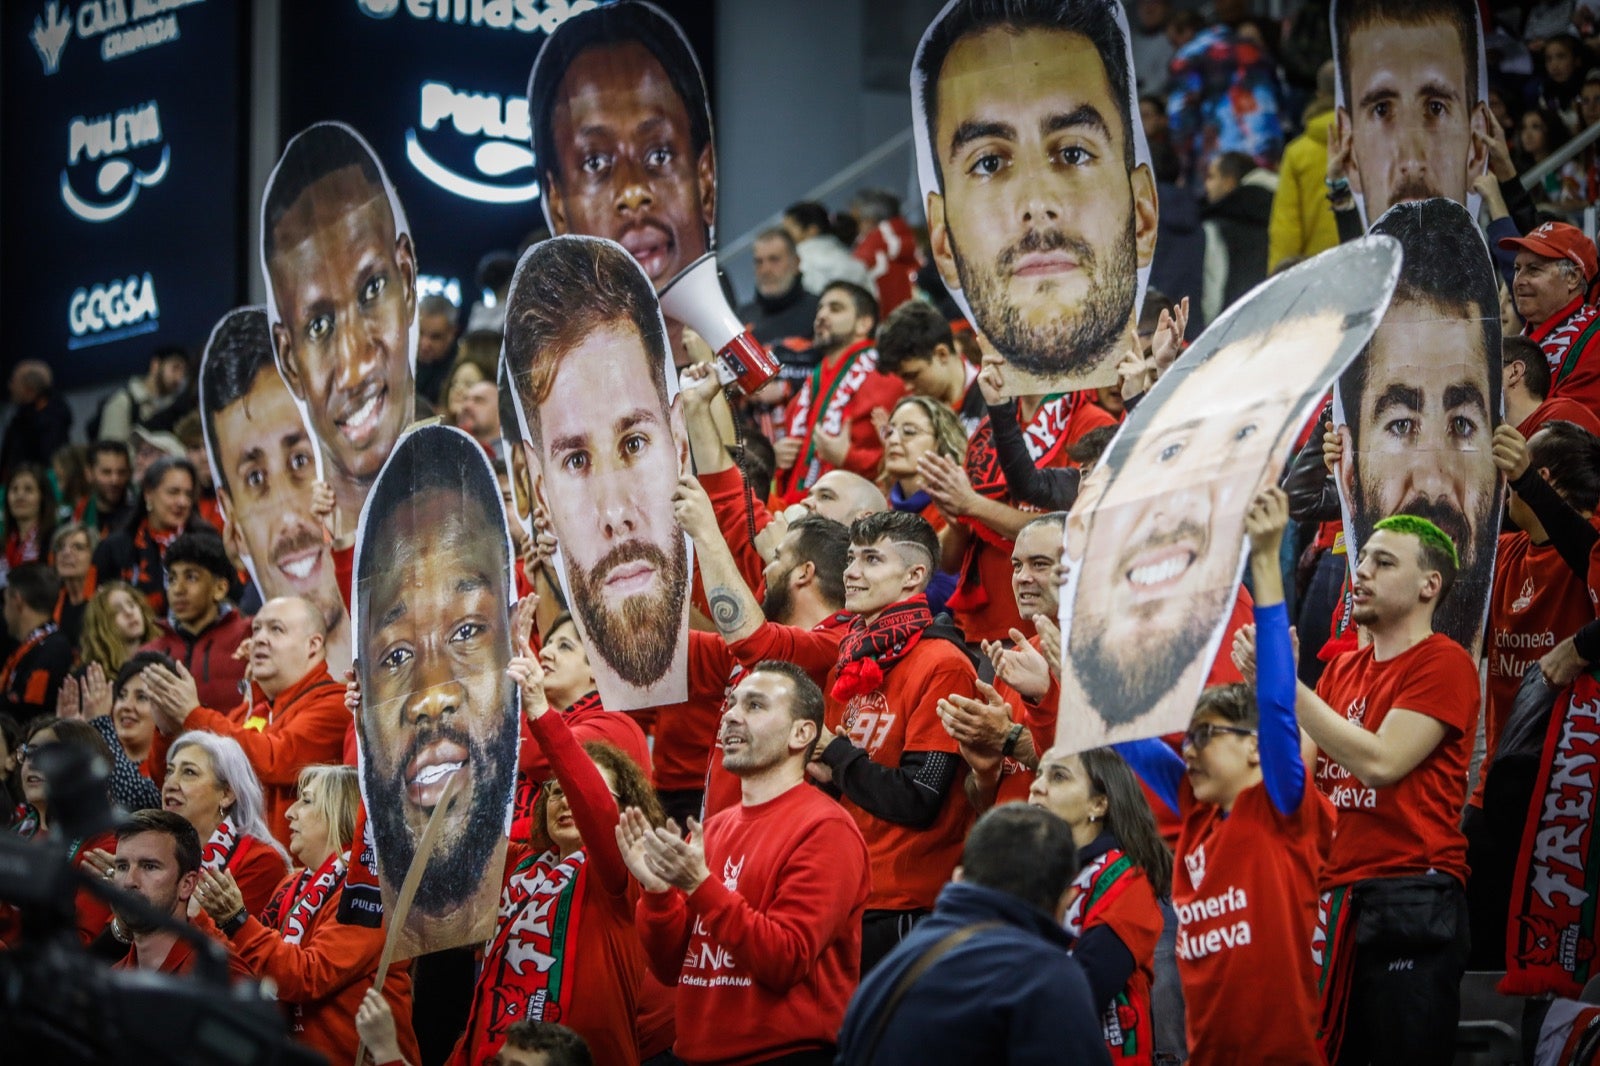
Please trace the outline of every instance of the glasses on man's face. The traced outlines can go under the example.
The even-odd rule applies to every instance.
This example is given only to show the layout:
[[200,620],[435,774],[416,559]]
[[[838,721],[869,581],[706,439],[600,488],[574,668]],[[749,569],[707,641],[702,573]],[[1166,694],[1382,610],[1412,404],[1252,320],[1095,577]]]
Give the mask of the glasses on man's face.
[[1204,723],[1191,727],[1184,735],[1183,748],[1193,748],[1197,753],[1203,750],[1217,736],[1227,734],[1250,737],[1258,735],[1256,730],[1213,723]]

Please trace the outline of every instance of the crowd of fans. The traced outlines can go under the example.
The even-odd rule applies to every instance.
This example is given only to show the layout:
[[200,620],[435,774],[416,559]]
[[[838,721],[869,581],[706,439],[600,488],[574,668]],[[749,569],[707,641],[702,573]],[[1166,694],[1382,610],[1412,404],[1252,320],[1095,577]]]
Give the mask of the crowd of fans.
[[[1250,506],[1248,576],[1186,733],[1078,753],[1057,749],[1059,567],[1069,508],[1119,423],[1201,327],[1265,276],[1361,232],[1328,146],[1334,93],[1326,4],[1308,0],[1283,22],[1216,0],[1208,18],[1168,0],[1139,0],[1129,8],[1141,111],[1160,187],[1161,225],[1150,289],[1117,386],[1008,401],[892,193],[865,190],[842,212],[798,202],[754,242],[755,295],[739,312],[784,368],[769,387],[728,407],[709,364],[683,366],[682,407],[695,470],[673,497],[699,570],[687,703],[624,714],[605,712],[579,631],[559,604],[547,524],[519,541],[518,647],[510,668],[526,714],[498,927],[487,944],[392,965],[375,988],[385,931],[339,920],[339,900],[362,814],[352,716],[360,689],[328,669],[326,612],[295,596],[262,602],[217,508],[186,352],[168,347],[103,401],[75,444],[70,413],[44,363],[17,364],[0,462],[5,630],[0,685],[0,826],[40,842],[60,836],[38,755],[52,744],[97,757],[124,822],[112,833],[66,842],[72,861],[224,943],[235,976],[271,979],[295,1039],[341,1063],[363,1043],[375,1063],[1312,1062],[1449,1062],[1464,970],[1507,968],[1507,879],[1529,797],[1496,787],[1489,772],[1526,674],[1561,688],[1600,660],[1590,559],[1600,498],[1600,342],[1596,246],[1572,221],[1600,197],[1593,147],[1523,191],[1519,176],[1600,117],[1600,17],[1591,4],[1543,4],[1491,30],[1489,173],[1477,184],[1502,275],[1505,419],[1493,436],[1494,463],[1511,487],[1484,641],[1488,675],[1432,621],[1458,575],[1459,549],[1433,522],[1403,514],[1378,522],[1350,573],[1355,639],[1336,624],[1345,559],[1333,475],[1340,444],[1314,419],[1283,482]],[[502,458],[501,315],[431,296],[419,303],[418,408],[466,431],[495,459],[509,508],[518,496]],[[79,893],[78,934],[112,966],[185,974],[197,961],[184,939]],[[1523,1034],[1530,1058],[1551,989],[1529,989]],[[552,997],[562,1024],[518,1020],[532,997]],[[17,944],[19,914],[0,902],[0,941]],[[509,256],[483,265],[503,303]],[[847,403],[817,394],[853,367]],[[1027,430],[1048,424],[1052,447],[1040,453]]]

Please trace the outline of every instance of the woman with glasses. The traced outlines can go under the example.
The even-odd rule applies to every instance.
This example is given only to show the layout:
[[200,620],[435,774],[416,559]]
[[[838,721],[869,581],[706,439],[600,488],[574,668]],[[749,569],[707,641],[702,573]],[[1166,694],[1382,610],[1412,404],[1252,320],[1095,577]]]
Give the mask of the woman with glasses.
[[[885,445],[883,475],[880,484],[893,509],[923,515],[940,535],[941,546],[947,538],[948,521],[927,492],[917,461],[926,454],[940,454],[959,466],[965,461],[968,440],[957,417],[946,404],[925,396],[911,394],[898,402],[882,428]],[[935,615],[941,612],[957,584],[957,573],[941,570],[930,581],[927,592],[931,609]]]
[[1248,679],[1260,667],[1254,694],[1247,684],[1220,685],[1203,692],[1184,738],[1182,759],[1158,739],[1115,746],[1145,781],[1182,819],[1172,897],[1179,919],[1177,950],[1192,1063],[1266,1062],[1313,1063],[1322,1061],[1317,1039],[1318,1000],[1312,946],[1316,923],[1321,869],[1333,829],[1333,808],[1307,771],[1316,750],[1301,733],[1295,715],[1296,682],[1294,658],[1277,555],[1287,520],[1287,497],[1275,487],[1260,493],[1245,516],[1256,595],[1254,632],[1235,646],[1234,661]]
[[1101,1014],[1103,1031],[1113,1063],[1153,1062],[1154,1042],[1151,1006],[1156,950],[1165,919],[1159,901],[1171,895],[1173,860],[1160,836],[1148,804],[1131,769],[1117,753],[1101,747],[1075,755],[1052,749],[1041,758],[1027,801],[1060,817],[1070,827],[1080,864],[1065,919],[1067,929],[1075,938],[1073,953],[1083,967]]
[[530,841],[513,841],[508,852],[497,927],[487,946],[465,1034],[448,1061],[475,1064],[493,1058],[504,1041],[506,1027],[514,1020],[560,1021],[587,1040],[597,1063],[638,1064],[635,1029],[646,962],[633,922],[639,888],[624,864],[615,836],[620,806],[638,806],[656,826],[664,822],[659,802],[641,767],[614,745],[592,741],[580,747],[562,713],[552,713],[540,660],[531,656],[523,629],[522,653],[511,661],[508,672],[519,685],[527,726],[554,775],[538,793]]

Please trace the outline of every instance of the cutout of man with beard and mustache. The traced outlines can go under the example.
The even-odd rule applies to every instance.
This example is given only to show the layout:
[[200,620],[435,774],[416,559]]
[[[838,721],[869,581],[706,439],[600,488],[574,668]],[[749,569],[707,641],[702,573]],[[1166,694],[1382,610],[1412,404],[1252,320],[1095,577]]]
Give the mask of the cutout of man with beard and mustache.
[[1488,163],[1487,131],[1494,120],[1487,107],[1484,50],[1477,3],[1472,0],[1336,0],[1330,12],[1337,70],[1335,123],[1329,144],[1348,148],[1348,179],[1368,220],[1375,220],[1397,203],[1441,196],[1468,206],[1476,216],[1477,199],[1470,189]]
[[423,876],[398,944],[397,959],[487,939],[493,930],[509,829],[519,729],[517,692],[505,673],[511,657],[511,554],[499,487],[484,450],[458,429],[431,424],[403,436],[375,482],[362,517],[356,549],[356,626],[362,703],[358,721],[362,790],[373,832],[385,910],[390,913],[428,821],[451,778],[468,775]]
[[1434,618],[1434,627],[1477,656],[1492,582],[1502,501],[1502,483],[1493,460],[1491,437],[1502,416],[1501,332],[1496,276],[1487,246],[1467,209],[1449,200],[1436,198],[1393,206],[1370,230],[1399,239],[1405,259],[1391,307],[1364,351],[1341,378],[1335,396],[1334,418],[1343,447],[1337,476],[1344,510],[1348,557],[1352,563],[1378,520],[1401,513],[1428,519],[1449,535],[1459,548],[1460,566],[1455,585]]
[[287,596],[303,597],[321,612],[327,632],[325,648],[329,671],[340,678],[352,664],[351,629],[321,521],[313,514],[311,499],[316,476],[315,443],[275,365],[268,316],[262,307],[245,307],[230,312],[215,326],[200,363],[199,388],[203,435],[228,539],[266,601]]
[[672,497],[680,473],[689,469],[688,443],[667,344],[666,327],[649,278],[621,245],[598,237],[555,237],[528,250],[519,264],[509,293],[504,352],[523,429],[522,444],[536,501],[550,519],[557,541],[557,570],[590,656],[600,694],[607,710],[629,710],[681,702],[687,695],[689,545],[673,511]]
[[1062,693],[1056,743],[1070,752],[1182,730],[1190,719],[1229,615],[1244,559],[1244,516],[1257,491],[1280,471],[1297,432],[1376,327],[1399,269],[1399,247],[1388,238],[1367,238],[1341,246],[1268,281],[1226,311],[1168,371],[1126,421],[1081,492],[1068,520],[1064,559],[1070,570],[1062,596]]
[[1158,208],[1154,178],[1134,99],[1126,16],[1115,0],[952,0],[923,34],[910,80],[920,185],[926,201],[930,246],[942,280],[969,319],[1009,365],[1004,379],[1010,395],[1043,394],[1112,384],[1140,303],[1157,234]]

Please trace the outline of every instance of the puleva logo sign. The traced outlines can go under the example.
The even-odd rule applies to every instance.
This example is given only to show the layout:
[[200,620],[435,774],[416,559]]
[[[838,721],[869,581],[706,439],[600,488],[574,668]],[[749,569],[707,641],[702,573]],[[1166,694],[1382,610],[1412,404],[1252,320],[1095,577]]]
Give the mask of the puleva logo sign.
[[67,344],[69,350],[81,349],[155,331],[159,326],[159,307],[152,275],[147,271],[141,276],[131,275],[127,278],[75,289],[69,300],[68,319],[70,334]]
[[[429,80],[420,85],[419,127],[406,130],[406,157],[413,167],[429,181],[462,198],[490,204],[514,204],[530,201],[539,195],[534,156],[528,145],[531,139],[528,103],[521,95],[505,99],[496,93],[458,90],[443,81]],[[473,173],[463,173],[460,165],[452,166],[440,159],[439,152],[447,150],[452,158],[466,159],[466,148],[476,141],[476,148],[469,151]],[[435,147],[432,153],[424,143],[425,139]],[[456,136],[448,136],[446,125]]]
[[42,63],[45,75],[54,75],[59,71],[63,53],[75,30],[78,37],[86,41],[99,35],[102,61],[109,61],[180,39],[181,33],[176,11],[206,0],[87,0],[79,5],[74,19],[70,6],[58,0],[49,0],[40,16],[36,17],[29,37]]
[[371,18],[387,19],[402,10],[413,19],[533,34],[553,32],[564,20],[601,5],[599,0],[468,0],[356,0],[359,9]]
[[[159,184],[169,171],[170,149],[163,141],[158,104],[153,100],[106,115],[89,117],[78,116],[69,121],[67,160],[59,178],[62,201],[71,213],[85,222],[102,223],[117,219],[133,205],[141,189]],[[79,191],[87,175],[92,175],[89,194]],[[148,166],[142,169],[136,160],[143,160]]]

